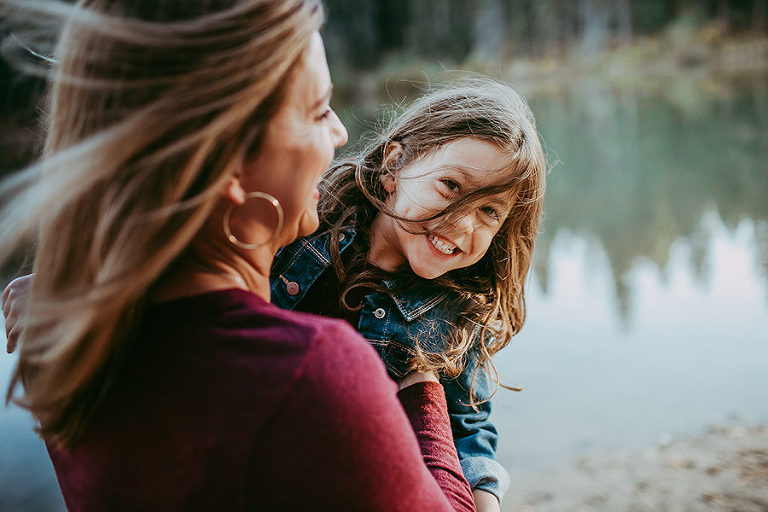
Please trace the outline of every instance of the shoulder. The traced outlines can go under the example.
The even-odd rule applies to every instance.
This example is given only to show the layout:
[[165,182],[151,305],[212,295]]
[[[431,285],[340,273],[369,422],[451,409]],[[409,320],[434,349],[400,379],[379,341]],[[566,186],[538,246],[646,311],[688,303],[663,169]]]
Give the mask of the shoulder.
[[284,342],[297,341],[306,348],[308,358],[315,360],[330,357],[343,359],[364,357],[369,351],[367,344],[352,326],[345,321],[313,314],[286,310],[270,303],[257,308],[249,307],[244,308],[239,312],[244,316],[238,321],[258,338],[269,338]]
[[307,313],[286,310],[265,302],[253,303],[247,296],[244,302],[219,319],[224,329],[234,336],[244,335],[251,341],[249,350],[255,350],[261,353],[273,351],[286,356],[292,353],[301,358],[296,374],[305,386],[316,387],[326,393],[330,388],[363,378],[383,377],[388,381],[381,362],[374,348],[346,321]]
[[[306,358],[303,371],[303,385],[315,389],[325,398],[337,397],[351,393],[360,394],[359,385],[364,382],[369,390],[382,387],[389,393],[394,385],[387,375],[381,360],[373,347],[346,321],[327,318],[322,318],[321,330],[315,336]],[[314,316],[307,314],[302,316]]]
[[149,306],[143,316],[139,333],[154,338],[161,337],[185,345],[206,346],[214,350],[219,346],[227,346],[232,354],[268,353],[271,346],[279,345],[283,355],[296,352],[338,350],[332,341],[345,347],[357,344],[363,345],[362,340],[349,325],[344,322],[319,316],[282,309],[247,291],[232,289],[208,293]]
[[213,380],[220,379],[224,389],[226,382],[238,382],[239,395],[250,401],[276,403],[299,392],[322,401],[333,401],[359,387],[361,382],[374,383],[380,378],[387,391],[391,384],[374,349],[345,321],[281,309],[243,290],[229,290],[151,307],[142,323],[140,335],[143,348],[153,354],[152,360],[165,361],[158,366],[165,368],[174,360],[176,367],[186,367],[189,374],[211,374],[211,368],[217,368]]

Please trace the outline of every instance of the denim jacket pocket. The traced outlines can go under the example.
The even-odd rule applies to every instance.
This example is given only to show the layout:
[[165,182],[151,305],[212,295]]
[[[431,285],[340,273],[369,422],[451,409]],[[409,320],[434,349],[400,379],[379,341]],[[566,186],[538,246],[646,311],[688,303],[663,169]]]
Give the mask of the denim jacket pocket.
[[375,292],[366,296],[363,301],[358,324],[358,331],[375,349],[384,363],[390,377],[394,380],[398,380],[408,373],[409,364],[413,353],[408,347],[397,341],[395,335],[399,328],[399,313],[390,297],[380,292]]

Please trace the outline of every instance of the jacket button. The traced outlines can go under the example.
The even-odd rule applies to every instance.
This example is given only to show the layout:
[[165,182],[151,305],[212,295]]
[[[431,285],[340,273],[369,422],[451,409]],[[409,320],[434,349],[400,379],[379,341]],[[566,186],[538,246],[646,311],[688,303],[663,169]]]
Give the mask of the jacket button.
[[291,282],[286,283],[286,287],[288,295],[294,296],[298,294],[300,290],[300,289],[299,285],[295,282],[291,281]]
[[378,319],[383,319],[386,313],[384,309],[382,308],[378,308],[374,311],[374,316]]
[[341,232],[338,235],[338,240],[339,242],[343,242],[345,238],[345,233]]

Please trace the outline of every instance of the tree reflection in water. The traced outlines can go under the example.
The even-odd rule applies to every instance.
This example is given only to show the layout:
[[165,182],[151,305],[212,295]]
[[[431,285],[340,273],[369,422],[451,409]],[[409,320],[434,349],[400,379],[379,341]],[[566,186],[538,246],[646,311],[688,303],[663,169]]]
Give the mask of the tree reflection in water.
[[768,290],[768,243],[765,236],[768,219],[768,94],[768,77],[753,78],[744,82],[724,83],[679,80],[669,87],[653,87],[643,90],[612,90],[598,83],[589,83],[555,97],[533,100],[532,106],[547,146],[555,152],[561,163],[550,174],[544,227],[538,243],[534,272],[543,291],[548,290],[548,264],[551,242],[559,230],[566,229],[595,243],[607,253],[616,289],[617,309],[625,321],[631,313],[631,294],[627,274],[636,260],[643,258],[654,262],[662,273],[667,264],[671,243],[684,238],[691,249],[691,268],[701,283],[706,284],[710,234],[701,220],[706,211],[715,210],[732,232],[743,219],[753,219],[757,232],[755,249],[762,264],[764,285]]

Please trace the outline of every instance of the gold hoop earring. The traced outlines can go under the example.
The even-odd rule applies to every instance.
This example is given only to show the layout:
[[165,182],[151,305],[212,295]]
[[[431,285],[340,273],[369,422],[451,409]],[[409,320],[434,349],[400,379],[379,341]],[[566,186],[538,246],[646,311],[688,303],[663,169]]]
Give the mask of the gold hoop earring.
[[273,196],[269,194],[261,192],[251,192],[246,194],[245,200],[256,198],[265,200],[271,204],[275,209],[277,213],[278,219],[277,227],[273,232],[270,238],[264,242],[258,243],[248,243],[238,240],[232,232],[229,225],[231,214],[236,206],[235,204],[230,204],[224,214],[223,219],[223,224],[224,232],[228,240],[233,244],[241,248],[251,250],[261,247],[269,243],[275,239],[281,231],[283,226],[284,216],[282,208],[278,200]]

